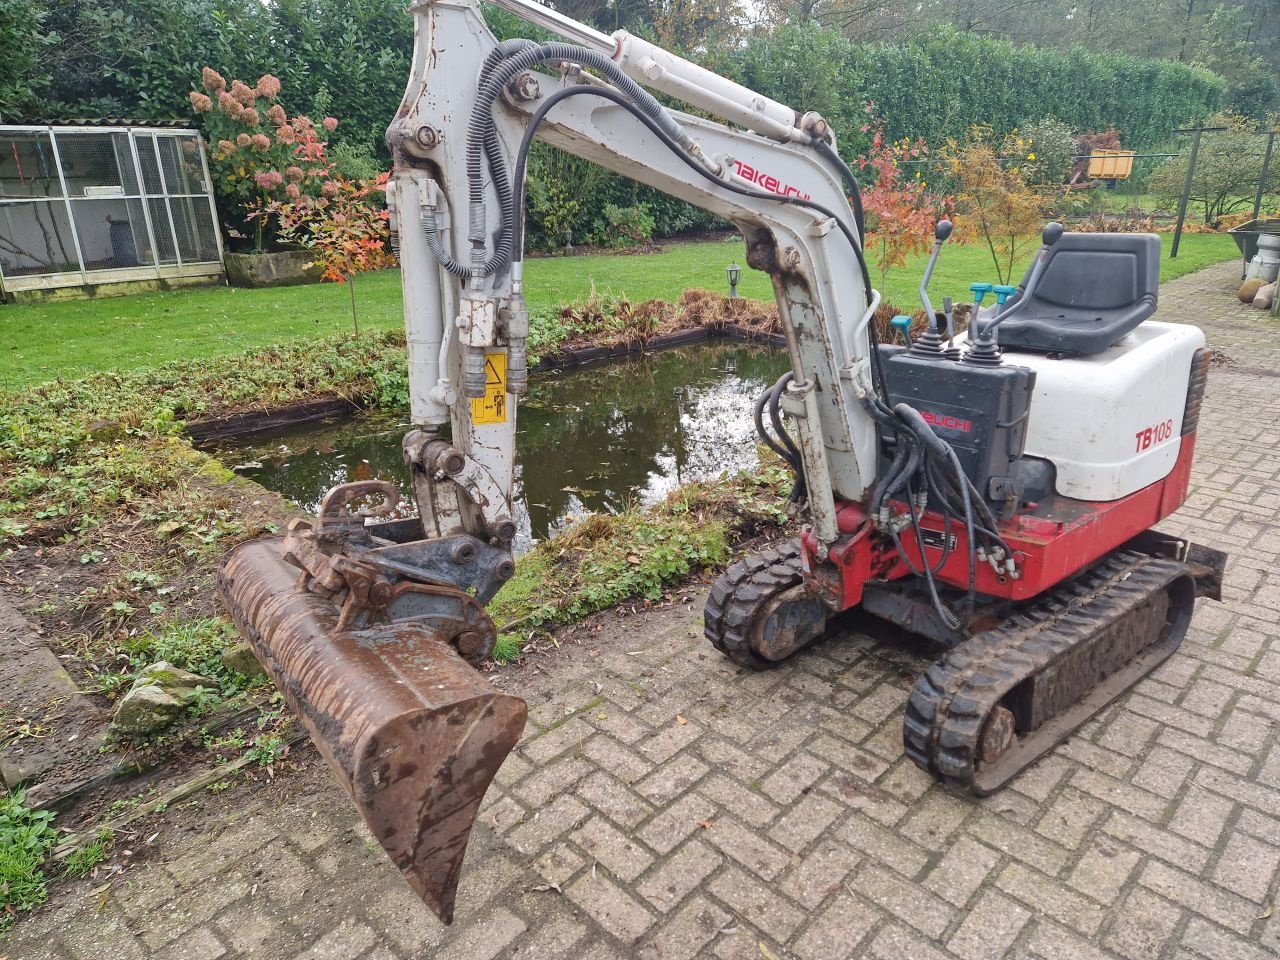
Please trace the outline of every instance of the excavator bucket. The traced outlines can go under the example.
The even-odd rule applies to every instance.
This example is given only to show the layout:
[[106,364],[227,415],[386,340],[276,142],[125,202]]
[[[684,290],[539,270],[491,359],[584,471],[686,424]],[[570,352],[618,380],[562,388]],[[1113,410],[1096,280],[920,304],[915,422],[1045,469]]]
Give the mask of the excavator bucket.
[[372,832],[416,892],[446,924],[452,921],[459,874],[471,830],[486,789],[523,731],[527,710],[524,700],[496,691],[457,650],[476,637],[475,612],[467,623],[455,612],[475,606],[460,591],[425,594],[415,599],[424,614],[418,618],[348,628],[336,602],[307,588],[285,539],[264,539],[243,544],[231,551],[219,574],[219,590],[239,629],[302,722]]

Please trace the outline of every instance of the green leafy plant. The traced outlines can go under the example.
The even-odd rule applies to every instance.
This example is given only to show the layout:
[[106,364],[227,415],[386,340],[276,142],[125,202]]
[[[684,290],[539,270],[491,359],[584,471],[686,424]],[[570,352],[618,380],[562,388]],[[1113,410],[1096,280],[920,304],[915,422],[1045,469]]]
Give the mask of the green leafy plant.
[[[1256,120],[1227,112],[1211,117],[1207,125],[1227,127],[1226,131],[1204,134],[1191,184],[1189,202],[1201,212],[1203,223],[1213,226],[1233,211],[1249,208],[1253,202],[1261,170],[1258,155],[1265,138],[1256,135],[1261,126]],[[1189,154],[1182,154],[1168,160],[1152,174],[1147,187],[1171,208],[1176,205],[1183,189],[1190,159]],[[1280,195],[1280,164],[1273,164],[1263,195]]]
[[66,876],[78,878],[86,876],[93,872],[94,868],[107,859],[107,846],[114,840],[113,830],[103,827],[98,832],[94,840],[76,848],[66,858],[63,869]]
[[56,842],[57,834],[51,825],[54,816],[52,812],[31,810],[25,806],[25,792],[19,790],[0,795],[0,932],[10,926],[21,912],[29,911],[47,899],[47,877],[42,869],[47,855]]

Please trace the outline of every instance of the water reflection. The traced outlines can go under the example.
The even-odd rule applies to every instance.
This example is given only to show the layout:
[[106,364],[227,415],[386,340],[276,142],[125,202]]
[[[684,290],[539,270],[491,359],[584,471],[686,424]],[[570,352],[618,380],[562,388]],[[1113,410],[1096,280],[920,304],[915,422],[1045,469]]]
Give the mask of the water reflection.
[[[516,477],[517,553],[585,513],[652,504],[681,484],[757,465],[751,407],[759,393],[788,367],[782,350],[738,344],[717,344],[692,347],[613,362],[606,365],[536,377],[519,412]],[[256,435],[247,443],[228,444],[217,451],[219,458],[242,474],[314,512],[325,491],[334,484],[369,478],[391,479],[408,495],[407,475],[401,460],[400,439],[408,424],[401,417],[373,414]]]

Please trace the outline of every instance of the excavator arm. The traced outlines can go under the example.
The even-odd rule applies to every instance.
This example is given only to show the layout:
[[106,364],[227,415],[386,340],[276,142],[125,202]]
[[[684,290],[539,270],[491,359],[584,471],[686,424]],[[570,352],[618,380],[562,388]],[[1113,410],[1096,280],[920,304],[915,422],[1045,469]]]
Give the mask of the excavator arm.
[[[862,257],[858,221],[845,193],[857,186],[836,153],[825,120],[770,100],[623,31],[608,37],[528,0],[500,0],[500,5],[572,42],[497,41],[485,25],[478,0],[420,0],[413,4],[415,47],[410,83],[387,137],[395,161],[387,195],[403,279],[412,423],[403,445],[418,515],[401,520],[396,487],[376,479],[333,488],[315,520],[296,520],[284,538],[254,541],[231,552],[220,574],[220,589],[233,618],[295,710],[379,841],[429,907],[449,923],[466,843],[484,792],[524,728],[524,701],[498,692],[474,669],[490,656],[497,634],[483,606],[515,571],[511,549],[519,521],[512,501],[517,400],[527,387],[528,313],[522,291],[524,177],[530,144],[540,140],[733,221],[745,238],[747,263],[772,278],[793,369],[779,406],[793,420],[816,556],[838,540],[837,502],[861,502],[875,480],[879,441],[866,399],[876,391],[872,318],[877,302]],[[664,107],[645,86],[709,115],[695,116]]]

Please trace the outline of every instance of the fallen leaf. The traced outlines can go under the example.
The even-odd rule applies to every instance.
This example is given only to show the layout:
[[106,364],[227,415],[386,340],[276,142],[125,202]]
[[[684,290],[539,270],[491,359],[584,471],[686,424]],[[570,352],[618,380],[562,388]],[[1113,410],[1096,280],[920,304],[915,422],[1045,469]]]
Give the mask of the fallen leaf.
[[608,714],[601,712],[596,715],[596,719],[603,721],[608,719]]
[[687,725],[689,721],[682,715],[677,715],[676,720],[679,725]]
[[768,960],[779,960],[778,956],[762,941],[757,943],[761,954]]
[[715,821],[708,819],[704,820],[697,821],[698,826],[703,829],[710,829],[713,825]]
[[1267,905],[1267,906],[1263,913],[1255,919],[1264,920],[1269,918],[1272,916],[1274,907],[1271,905]]
[[534,892],[544,892],[553,891],[559,893],[563,893],[562,889],[559,884],[553,883],[544,883],[528,888]]
[[637,565],[641,563],[641,559],[638,555],[634,554],[628,554],[627,558],[627,562],[633,565]]

